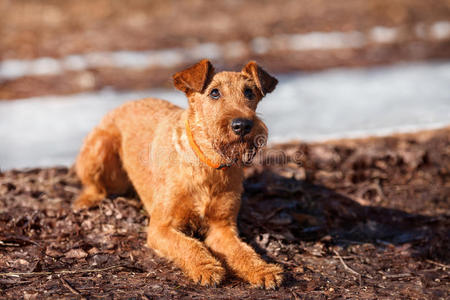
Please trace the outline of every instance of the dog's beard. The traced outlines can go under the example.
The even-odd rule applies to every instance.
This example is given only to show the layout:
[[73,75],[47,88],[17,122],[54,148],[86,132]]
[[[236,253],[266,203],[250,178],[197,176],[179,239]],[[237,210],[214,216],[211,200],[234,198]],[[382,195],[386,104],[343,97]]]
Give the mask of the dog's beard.
[[231,165],[235,164],[240,166],[249,165],[257,153],[259,149],[258,145],[255,145],[253,139],[250,137],[240,137],[235,140],[230,142],[218,141],[213,144],[215,151],[221,155],[224,159],[227,165]]

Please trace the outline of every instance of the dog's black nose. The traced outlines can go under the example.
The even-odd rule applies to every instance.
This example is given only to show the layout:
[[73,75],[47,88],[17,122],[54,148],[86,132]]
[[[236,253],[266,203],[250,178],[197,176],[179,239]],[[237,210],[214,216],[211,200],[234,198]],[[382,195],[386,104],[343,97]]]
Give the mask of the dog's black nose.
[[248,119],[240,118],[235,118],[237,119],[233,119],[231,123],[231,127],[234,133],[241,136],[244,136],[250,132],[254,124],[252,120]]

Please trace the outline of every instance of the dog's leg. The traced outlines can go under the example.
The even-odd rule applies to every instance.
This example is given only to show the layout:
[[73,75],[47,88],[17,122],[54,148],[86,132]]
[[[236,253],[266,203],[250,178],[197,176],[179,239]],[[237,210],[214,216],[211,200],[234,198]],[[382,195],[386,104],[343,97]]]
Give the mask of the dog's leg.
[[85,186],[87,187],[83,187],[82,193],[78,196],[73,204],[73,208],[75,211],[79,211],[85,209],[95,206],[97,204],[106,197],[106,193],[104,189],[101,189],[97,186],[93,184],[89,185]]
[[97,204],[106,197],[107,193],[116,193],[118,194],[125,193],[130,186],[130,183],[126,174],[122,167],[118,153],[119,141],[114,135],[105,130],[99,129],[94,129],[88,136],[82,147],[75,166],[76,172],[83,185],[83,190],[81,194],[74,203],[74,209],[78,210],[91,207]]
[[152,224],[155,220],[151,220],[148,232],[148,245],[156,251],[160,255],[172,261],[178,266],[195,282],[208,286],[219,284],[225,275],[225,270],[217,259],[213,257],[207,248],[199,241],[193,238],[187,236],[181,232],[171,227]]
[[211,250],[216,255],[225,261],[228,267],[238,276],[246,280],[256,287],[263,287],[267,289],[273,289],[280,285],[282,281],[282,274],[283,270],[280,266],[273,264],[269,264],[262,260],[256,252],[248,245],[239,239],[236,226],[225,224],[210,224],[210,228],[205,243]]

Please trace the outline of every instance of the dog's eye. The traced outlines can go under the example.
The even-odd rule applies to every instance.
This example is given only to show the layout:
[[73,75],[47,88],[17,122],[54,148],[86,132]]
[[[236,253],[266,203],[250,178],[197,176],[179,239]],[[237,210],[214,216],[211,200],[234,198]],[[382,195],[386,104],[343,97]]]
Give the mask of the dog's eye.
[[213,89],[211,90],[209,95],[212,99],[216,100],[220,98],[221,94],[220,96],[220,92],[219,90],[215,88],[216,89]]
[[254,96],[252,89],[248,88],[247,87],[244,91],[244,95],[247,99],[252,100]]

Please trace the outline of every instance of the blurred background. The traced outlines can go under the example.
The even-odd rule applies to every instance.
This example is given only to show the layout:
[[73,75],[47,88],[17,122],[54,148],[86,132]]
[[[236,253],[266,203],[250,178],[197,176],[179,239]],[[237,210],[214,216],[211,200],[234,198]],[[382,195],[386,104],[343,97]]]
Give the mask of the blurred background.
[[267,70],[277,76],[280,82],[278,88],[263,101],[259,109],[270,130],[270,142],[280,142],[294,140],[318,141],[346,137],[357,137],[444,127],[450,124],[450,0],[444,0],[297,0],[203,1],[85,0],[69,1],[47,0],[36,1],[0,0],[0,169],[4,169],[72,164],[84,137],[107,111],[126,101],[142,97],[160,97],[186,107],[185,96],[172,88],[171,74],[204,58],[209,58],[218,70],[228,69],[239,70],[249,60],[255,60]]

